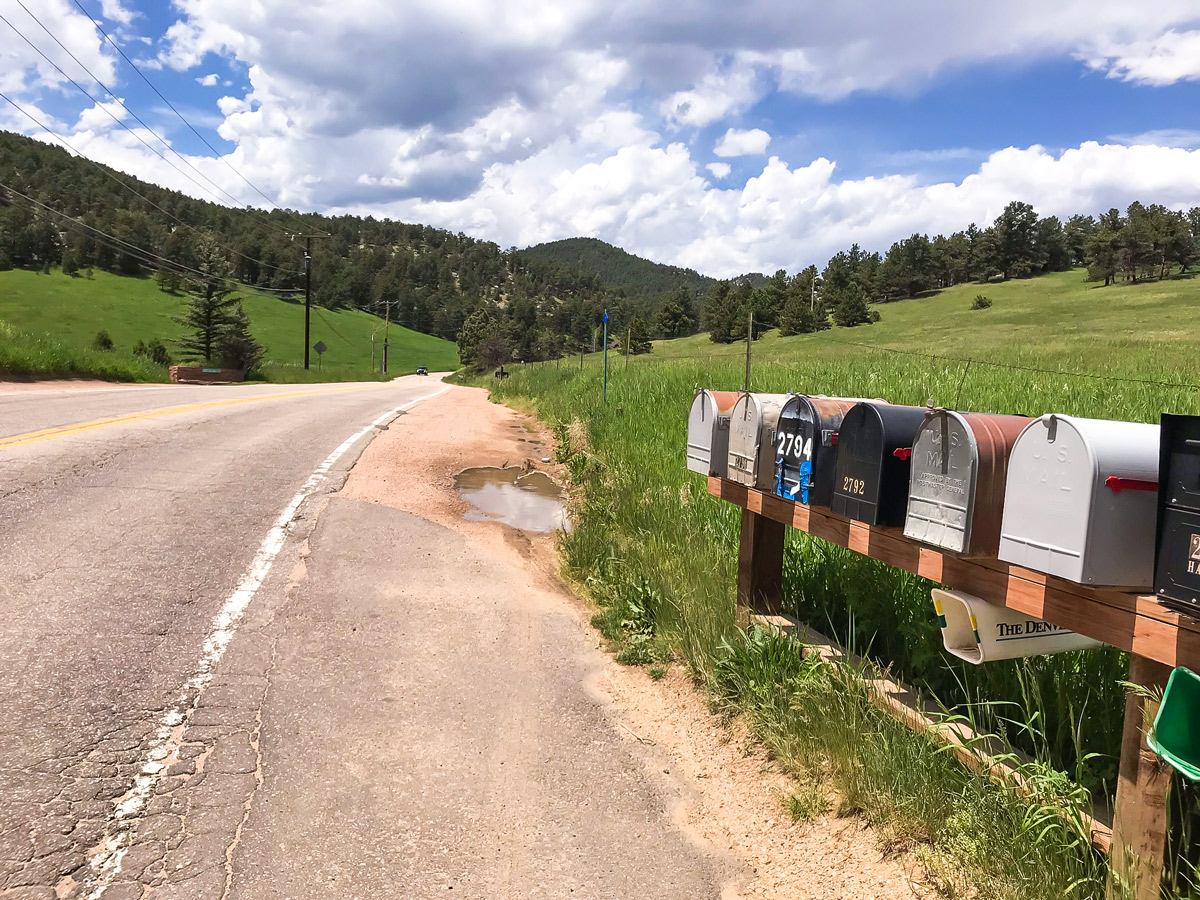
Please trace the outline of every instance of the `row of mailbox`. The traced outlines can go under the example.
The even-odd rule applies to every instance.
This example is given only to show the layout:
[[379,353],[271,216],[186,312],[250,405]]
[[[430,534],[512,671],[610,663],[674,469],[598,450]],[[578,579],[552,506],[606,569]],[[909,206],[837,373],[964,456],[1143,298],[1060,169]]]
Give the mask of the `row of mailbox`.
[[692,471],[725,478],[870,524],[903,527],[905,536],[960,556],[994,558],[1086,585],[1156,591],[1167,605],[1195,615],[1200,611],[1200,417],[1163,415],[1161,426],[1049,414],[1038,418],[980,414],[888,404],[884,401],[820,396],[699,391],[693,401],[688,424],[687,465]]

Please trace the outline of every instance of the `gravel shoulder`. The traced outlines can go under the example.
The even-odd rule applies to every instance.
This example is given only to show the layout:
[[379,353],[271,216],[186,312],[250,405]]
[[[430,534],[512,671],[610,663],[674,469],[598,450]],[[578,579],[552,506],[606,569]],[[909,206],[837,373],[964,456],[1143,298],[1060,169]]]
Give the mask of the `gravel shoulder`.
[[[338,496],[406,511],[450,530],[496,562],[522,571],[545,616],[569,616],[572,625],[564,637],[600,659],[586,674],[586,689],[603,711],[604,722],[627,747],[639,752],[647,779],[668,776],[683,788],[668,793],[679,798],[665,809],[675,827],[712,852],[730,855],[740,863],[720,895],[729,898],[906,898],[926,893],[920,885],[920,866],[909,854],[886,855],[877,834],[859,819],[825,816],[806,824],[793,824],[782,802],[798,785],[777,770],[740,723],[729,724],[710,712],[699,692],[677,665],[660,681],[652,681],[643,670],[619,665],[603,652],[603,640],[589,623],[592,610],[558,578],[554,536],[524,533],[500,524],[463,520],[468,505],[454,492],[453,474],[468,466],[506,464],[537,468],[560,478],[560,468],[540,461],[552,456],[553,438],[530,417],[490,402],[485,390],[460,387],[400,417],[369,446]],[[540,738],[553,743],[552,729]]]

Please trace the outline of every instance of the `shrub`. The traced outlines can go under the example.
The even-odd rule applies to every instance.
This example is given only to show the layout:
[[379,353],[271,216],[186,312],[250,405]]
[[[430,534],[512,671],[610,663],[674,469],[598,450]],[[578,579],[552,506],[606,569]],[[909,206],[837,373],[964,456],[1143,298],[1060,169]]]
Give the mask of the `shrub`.
[[975,297],[971,307],[972,310],[978,310],[990,308],[993,305],[991,300],[984,295],[980,294]]
[[157,338],[152,340],[147,344],[140,340],[133,346],[133,354],[147,358],[158,365],[166,367],[171,365],[172,359],[163,342]]
[[101,351],[110,351],[114,349],[114,341],[106,330],[101,329],[96,335],[93,340],[92,345],[93,349]]

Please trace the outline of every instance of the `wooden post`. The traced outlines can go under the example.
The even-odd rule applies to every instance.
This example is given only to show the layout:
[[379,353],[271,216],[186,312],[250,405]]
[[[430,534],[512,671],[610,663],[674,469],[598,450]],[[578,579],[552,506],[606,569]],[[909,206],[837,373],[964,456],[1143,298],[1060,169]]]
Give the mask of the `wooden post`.
[[[1158,704],[1131,692],[1127,696],[1114,821],[1109,892],[1109,900],[1158,900],[1167,844],[1168,803],[1173,771],[1145,745],[1145,730],[1153,721]],[[1170,666],[1132,654],[1128,681],[1149,688],[1164,688],[1172,670]]]
[[777,614],[782,611],[782,592],[784,525],[742,507],[737,596],[739,606],[747,607],[752,614]]

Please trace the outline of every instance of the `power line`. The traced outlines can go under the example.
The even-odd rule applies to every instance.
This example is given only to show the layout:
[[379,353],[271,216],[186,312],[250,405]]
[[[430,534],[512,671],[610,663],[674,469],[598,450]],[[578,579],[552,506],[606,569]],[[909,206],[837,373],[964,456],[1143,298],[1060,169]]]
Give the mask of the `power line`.
[[234,173],[273,207],[280,207],[279,203],[267,195],[231,164],[179,111],[161,91],[157,88],[95,19],[87,11],[79,0],[74,0],[75,5],[87,16],[94,26],[106,40],[134,70],[151,89],[205,145],[219,159]]
[[[132,256],[139,261],[151,266],[168,266],[177,274],[187,274],[206,279],[213,277],[211,274],[171,259],[126,241],[100,229],[78,220],[38,200],[23,193],[10,185],[0,182],[0,187],[53,215],[61,217],[66,223],[93,233],[93,239],[111,249]],[[271,289],[247,284],[231,278],[222,278],[222,280],[244,290],[262,293],[293,294],[298,292],[294,289]]]
[[[84,72],[169,151],[232,203],[233,207],[255,221],[286,234],[284,229],[264,217],[256,215],[243,208],[243,202],[206,175],[151,127],[103,82],[68,48],[48,28],[21,0],[15,0],[34,21]],[[24,41],[90,100],[161,159],[203,191],[218,199],[218,203],[223,203],[211,189],[205,187],[175,165],[94,97],[50,58],[4,16],[0,14],[0,19],[21,37]]]
[[[201,233],[200,229],[183,221],[138,191],[108,169],[83,154],[64,138],[59,135],[5,93],[0,92],[0,97],[7,102],[73,153],[143,201],[182,227]],[[224,251],[284,274],[303,274],[297,270],[284,269],[278,266],[274,266],[230,248],[222,247]]]

